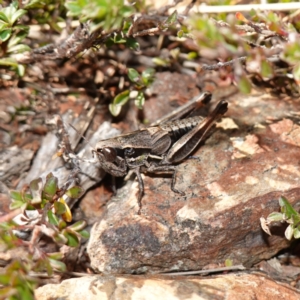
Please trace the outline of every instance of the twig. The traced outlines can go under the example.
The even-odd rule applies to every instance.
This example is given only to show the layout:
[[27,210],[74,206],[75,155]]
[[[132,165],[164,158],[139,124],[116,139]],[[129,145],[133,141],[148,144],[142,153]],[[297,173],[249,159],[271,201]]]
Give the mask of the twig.
[[248,57],[244,56],[239,58],[238,58],[230,60],[231,61],[223,62],[219,62],[216,64],[211,65],[203,64],[201,68],[203,70],[219,70],[221,68],[233,65],[236,61],[245,62],[247,58]]
[[50,44],[40,48],[16,56],[17,61],[20,63],[31,63],[47,59],[54,59],[71,58],[75,56],[81,52],[94,46],[94,42],[100,33],[100,29],[96,31],[89,35],[88,24],[80,24],[71,35],[60,44]]

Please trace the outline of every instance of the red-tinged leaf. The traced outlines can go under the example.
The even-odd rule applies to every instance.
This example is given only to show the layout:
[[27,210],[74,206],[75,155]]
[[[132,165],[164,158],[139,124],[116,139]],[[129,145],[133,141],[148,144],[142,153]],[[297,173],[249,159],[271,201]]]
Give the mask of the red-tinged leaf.
[[249,22],[242,13],[238,12],[237,12],[235,16],[236,16],[236,19],[245,23],[249,23]]

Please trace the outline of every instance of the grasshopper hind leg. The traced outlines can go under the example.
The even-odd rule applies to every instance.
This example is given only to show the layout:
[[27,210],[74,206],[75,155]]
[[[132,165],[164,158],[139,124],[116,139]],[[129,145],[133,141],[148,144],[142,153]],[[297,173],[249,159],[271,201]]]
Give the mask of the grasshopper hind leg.
[[136,175],[138,180],[139,187],[138,204],[139,208],[138,209],[138,215],[142,214],[141,213],[142,205],[142,199],[144,192],[144,184],[143,180],[141,176],[140,167],[139,167],[135,169],[133,169],[133,171]]

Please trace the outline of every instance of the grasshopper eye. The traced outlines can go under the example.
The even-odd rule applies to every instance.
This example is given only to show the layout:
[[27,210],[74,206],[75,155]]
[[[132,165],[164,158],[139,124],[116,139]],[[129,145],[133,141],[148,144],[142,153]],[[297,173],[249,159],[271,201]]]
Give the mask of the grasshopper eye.
[[102,148],[100,151],[104,156],[106,160],[106,161],[111,162],[115,161],[116,157],[117,157],[117,153],[115,149],[111,147],[104,147],[106,148]]

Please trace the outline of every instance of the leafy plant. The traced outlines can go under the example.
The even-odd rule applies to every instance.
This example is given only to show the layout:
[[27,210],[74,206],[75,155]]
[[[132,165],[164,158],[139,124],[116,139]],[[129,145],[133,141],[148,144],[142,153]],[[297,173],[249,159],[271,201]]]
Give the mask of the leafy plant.
[[[8,221],[0,223],[0,244],[3,249],[10,249],[22,246],[29,249],[28,256],[13,260],[6,268],[4,273],[0,273],[0,282],[4,287],[0,292],[0,299],[2,296],[6,299],[33,299],[33,290],[37,283],[30,275],[30,271],[46,271],[50,276],[54,270],[59,271],[65,271],[67,266],[61,261],[63,253],[46,253],[40,249],[37,242],[39,237],[43,234],[53,239],[56,244],[76,247],[80,244],[80,239],[89,237],[88,231],[84,230],[86,222],[82,220],[70,225],[66,224],[72,221],[72,215],[68,206],[65,201],[66,198],[79,198],[83,193],[82,187],[76,186],[66,189],[58,187],[58,180],[51,172],[46,176],[46,181],[44,184],[41,178],[34,180],[30,183],[28,188],[21,191],[11,191],[11,197],[12,201],[10,208],[18,213],[20,217],[15,221]],[[24,230],[32,232],[30,242],[19,238],[20,234]]]
[[120,93],[114,98],[113,103],[109,104],[109,109],[113,116],[118,116],[121,111],[122,107],[127,103],[130,98],[135,98],[135,104],[140,110],[143,107],[145,100],[144,90],[153,82],[154,78],[155,70],[151,68],[145,69],[140,75],[135,69],[129,68],[128,73],[129,80],[133,83],[133,90],[126,90]]
[[261,218],[261,224],[264,231],[270,235],[271,235],[269,228],[269,225],[274,222],[286,222],[289,224],[285,231],[285,237],[289,240],[290,240],[294,237],[296,239],[300,238],[300,214],[296,211],[285,197],[280,197],[279,202],[279,204],[281,208],[281,212],[273,212],[266,218],[268,219]]
[[1,8],[0,13],[0,40],[1,42],[0,47],[1,51],[0,55],[4,58],[0,58],[0,65],[10,67],[16,71],[19,76],[23,76],[25,71],[24,66],[18,63],[12,56],[13,54],[20,53],[31,49],[26,45],[21,43],[24,39],[28,35],[29,27],[24,25],[18,24],[20,18],[28,12],[23,9],[18,9],[18,2],[14,1],[7,7]]
[[130,17],[135,11],[134,7],[130,5],[125,5],[123,0],[90,0],[92,1],[84,0],[71,0],[66,2],[66,7],[68,10],[68,16],[79,17],[82,22],[91,21],[91,27],[92,31],[102,27],[105,31],[110,30],[120,29],[123,23],[124,19]]

